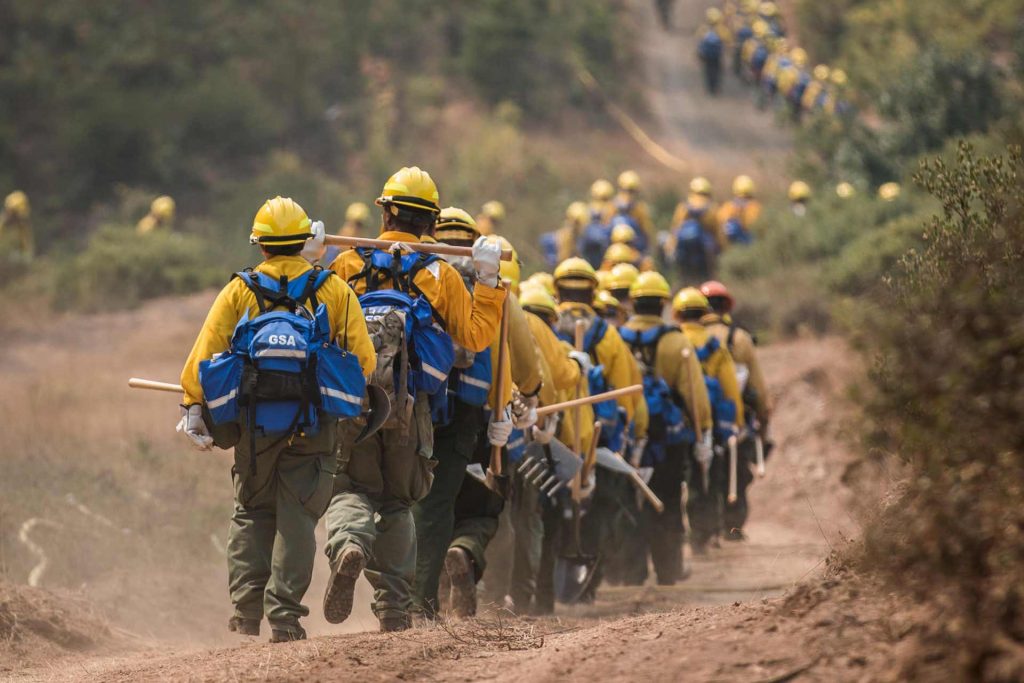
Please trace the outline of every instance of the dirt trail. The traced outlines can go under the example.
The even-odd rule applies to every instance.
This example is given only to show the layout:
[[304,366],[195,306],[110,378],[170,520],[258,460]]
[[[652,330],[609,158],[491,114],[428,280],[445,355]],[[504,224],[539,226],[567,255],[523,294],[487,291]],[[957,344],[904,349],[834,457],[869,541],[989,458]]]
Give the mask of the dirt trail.
[[[772,113],[758,110],[754,107],[752,91],[729,73],[724,74],[722,92],[717,98],[704,94],[702,75],[696,55],[697,35],[706,8],[718,4],[705,0],[680,0],[676,1],[672,30],[667,32],[660,27],[652,1],[642,0],[634,3],[641,32],[647,81],[649,85],[648,100],[660,129],[656,137],[674,154],[692,163],[693,172],[707,174],[723,191],[736,173],[748,173],[762,184],[770,186],[782,183],[779,177],[792,148],[792,134],[776,125]],[[733,60],[727,55],[727,72]]]
[[[784,607],[777,596],[822,572],[827,553],[858,532],[841,478],[850,457],[836,439],[846,409],[842,391],[855,369],[847,362],[847,348],[838,339],[806,340],[777,344],[764,350],[766,370],[779,410],[773,427],[779,447],[770,460],[768,477],[755,483],[751,497],[754,518],[749,527],[749,542],[729,545],[693,562],[692,579],[673,587],[603,588],[595,605],[559,610],[555,618],[517,619],[491,611],[470,625],[416,630],[395,637],[372,634],[335,635],[311,617],[311,633],[322,635],[304,643],[272,647],[257,641],[226,649],[149,647],[120,657],[75,655],[19,674],[15,680],[119,681],[124,680],[240,680],[248,678],[341,680],[357,675],[362,679],[424,678],[430,680],[549,679],[592,672],[617,672],[625,678],[671,679],[686,671],[710,677],[729,671],[743,675],[737,680],[751,680],[802,663],[801,637],[793,637],[778,611]],[[342,629],[372,629],[375,620],[363,611]],[[308,598],[316,615],[320,587],[315,585]],[[756,640],[748,630],[755,625],[761,633]],[[670,659],[662,657],[666,648],[674,653]]]

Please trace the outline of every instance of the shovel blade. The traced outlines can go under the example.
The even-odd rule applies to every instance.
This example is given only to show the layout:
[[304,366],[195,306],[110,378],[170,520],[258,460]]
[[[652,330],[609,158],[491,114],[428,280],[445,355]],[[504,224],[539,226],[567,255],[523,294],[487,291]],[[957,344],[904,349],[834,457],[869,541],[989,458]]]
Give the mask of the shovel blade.
[[365,409],[361,417],[365,420],[365,426],[353,443],[359,444],[378,431],[387,420],[390,415],[391,409],[390,401],[384,389],[377,385],[367,384],[366,391]]
[[588,595],[590,586],[595,576],[598,559],[596,556],[582,555],[569,555],[556,558],[554,570],[554,590],[556,599],[563,604],[578,604]]

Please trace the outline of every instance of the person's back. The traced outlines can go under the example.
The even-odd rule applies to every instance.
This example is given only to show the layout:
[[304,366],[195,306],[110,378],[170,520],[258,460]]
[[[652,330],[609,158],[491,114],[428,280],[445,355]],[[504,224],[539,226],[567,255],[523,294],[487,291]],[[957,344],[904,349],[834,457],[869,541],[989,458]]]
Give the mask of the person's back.
[[337,417],[359,415],[367,376],[375,369],[375,357],[358,304],[348,286],[333,274],[314,268],[299,254],[312,234],[306,212],[291,200],[278,197],[264,203],[253,222],[252,240],[261,246],[265,260],[250,271],[239,273],[222,289],[213,304],[182,371],[183,415],[178,427],[198,449],[208,450],[213,445],[235,448],[235,506],[228,538],[229,584],[234,611],[228,629],[247,635],[258,635],[264,614],[271,623],[274,642],[305,638],[299,619],[309,612],[300,602],[309,584],[315,550],[314,529],[330,498],[333,482]]
[[[376,590],[373,607],[383,631],[408,629],[411,625],[412,585],[416,571],[416,534],[410,507],[429,493],[436,464],[430,397],[442,390],[455,357],[452,341],[475,353],[487,349],[497,334],[505,293],[498,285],[500,247],[481,238],[473,246],[472,264],[476,281],[471,294],[460,275],[451,265],[433,256],[406,250],[349,250],[339,255],[331,267],[359,293],[374,335],[389,355],[406,361],[387,368],[380,378],[389,393],[408,396],[406,406],[398,408],[403,419],[353,446],[355,431],[343,430],[339,437],[349,458],[341,467],[327,516],[327,553],[333,569],[324,601],[325,618],[333,624],[346,620],[351,611],[355,583],[362,570]],[[379,239],[415,244],[433,232],[441,210],[436,186],[428,173],[414,167],[401,169],[387,181],[376,203],[381,209],[383,231]],[[428,362],[432,354],[446,354],[442,368]],[[412,338],[394,343],[392,336],[412,333]],[[389,325],[387,321],[397,315],[406,324]]]

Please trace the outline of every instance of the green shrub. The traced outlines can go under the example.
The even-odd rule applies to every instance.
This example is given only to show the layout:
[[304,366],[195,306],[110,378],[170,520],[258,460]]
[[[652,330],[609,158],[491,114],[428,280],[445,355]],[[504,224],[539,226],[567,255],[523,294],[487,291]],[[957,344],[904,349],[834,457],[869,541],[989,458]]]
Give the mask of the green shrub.
[[901,587],[910,587],[943,609],[943,617],[930,625],[928,635],[955,653],[960,669],[949,677],[961,680],[1022,680],[1024,663],[1019,643],[1024,635],[1024,427],[1024,225],[1024,157],[1018,147],[1003,156],[979,157],[964,143],[954,164],[938,160],[923,165],[917,179],[942,205],[925,230],[925,247],[909,253],[873,315],[866,317],[864,339],[877,359],[872,377],[875,391],[866,408],[873,423],[871,446],[905,460],[910,472],[901,498],[867,531],[867,557],[890,574]]
[[140,236],[131,228],[107,225],[96,232],[82,251],[70,258],[57,272],[55,304],[58,308],[97,311],[134,307],[145,300],[162,296],[190,293],[223,282],[226,278],[224,268],[217,267],[209,255],[206,242],[196,236],[167,231],[159,231]]

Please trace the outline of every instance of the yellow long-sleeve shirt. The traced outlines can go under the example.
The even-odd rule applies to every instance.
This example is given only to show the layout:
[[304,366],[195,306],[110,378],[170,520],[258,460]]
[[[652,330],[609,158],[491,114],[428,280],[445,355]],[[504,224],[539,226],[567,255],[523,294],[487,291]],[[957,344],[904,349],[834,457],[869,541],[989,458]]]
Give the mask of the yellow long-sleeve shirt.
[[702,229],[708,234],[713,236],[720,249],[728,247],[728,240],[723,228],[716,219],[717,209],[714,202],[700,195],[691,195],[686,202],[680,202],[677,206],[673,215],[671,226],[673,232],[682,223],[691,207],[703,209],[699,219]]
[[580,366],[567,355],[572,348],[557,337],[549,325],[537,315],[525,311],[526,322],[542,359],[542,371],[547,371],[539,397],[541,405],[551,405],[558,402],[558,392],[574,391],[581,378]]
[[[479,352],[489,347],[498,334],[505,290],[476,283],[472,295],[468,292],[461,276],[451,265],[443,261],[439,261],[420,271],[415,278],[415,283],[441,319],[445,322],[447,331],[455,342],[472,351]],[[348,250],[339,255],[329,267],[347,281],[362,270],[364,266],[363,258],[354,250]],[[384,231],[379,239],[412,243],[420,241],[415,235],[394,231]],[[365,293],[366,283],[362,277],[353,283],[357,294]]]
[[[605,378],[611,390],[623,388],[631,384],[635,376],[635,360],[613,325],[608,325],[604,336],[595,346],[592,352],[597,364],[603,366]],[[565,329],[567,334],[572,335],[576,319],[586,320],[589,326],[598,318],[592,308],[585,304],[565,302],[559,305],[560,320],[559,329]],[[626,412],[627,422],[633,422],[637,412],[637,401],[643,401],[637,394],[619,398],[617,402]]]
[[[712,411],[703,377],[703,370],[689,338],[681,330],[664,333],[659,341],[655,352],[654,373],[661,378],[683,398],[687,412],[697,423],[702,433],[711,429],[713,425]],[[642,332],[665,323],[660,316],[648,315],[633,315],[626,324],[626,328]]]
[[505,368],[504,393],[496,403],[498,378],[498,359],[500,339],[497,335],[491,345],[492,369],[493,380],[489,400],[492,409],[500,409],[511,401],[513,390],[513,383],[523,394],[530,395],[536,394],[541,387],[543,380],[542,369],[539,354],[527,322],[527,313],[521,308],[515,295],[509,294],[505,305],[509,305],[509,332],[508,341],[510,361]]
[[[760,365],[754,341],[749,332],[737,326],[733,334],[732,344],[728,346],[735,364],[746,366],[748,373],[748,384],[753,390],[755,394],[757,417],[764,425],[770,418],[772,408],[766,382]],[[718,314],[708,314],[701,319],[701,323],[717,338],[723,346],[727,346],[730,329],[730,325],[724,322]]]
[[735,218],[750,233],[761,214],[762,206],[758,200],[738,197],[722,204],[718,209],[716,217],[721,231],[725,232],[725,225],[729,220]]
[[[228,350],[231,337],[238,322],[245,314],[255,318],[259,311],[255,296],[242,280],[234,277],[219,293],[212,306],[182,370],[181,383],[184,389],[184,404],[189,405],[203,402],[203,393],[198,378],[199,362],[210,359],[215,354]],[[376,357],[358,301],[350,288],[341,278],[332,277],[325,282],[317,293],[317,299],[327,307],[331,333],[339,342],[357,356],[365,376],[370,376],[376,365]],[[311,269],[311,265],[301,256],[274,256],[255,267],[255,271],[264,273],[276,280],[283,275],[293,280]]]
[[[701,364],[705,374],[718,380],[725,397],[736,405],[736,425],[744,425],[743,404],[733,359],[726,346],[722,344],[713,354]],[[688,338],[694,349],[701,349],[712,336],[710,331],[699,322],[686,322],[682,324],[682,329]]]

